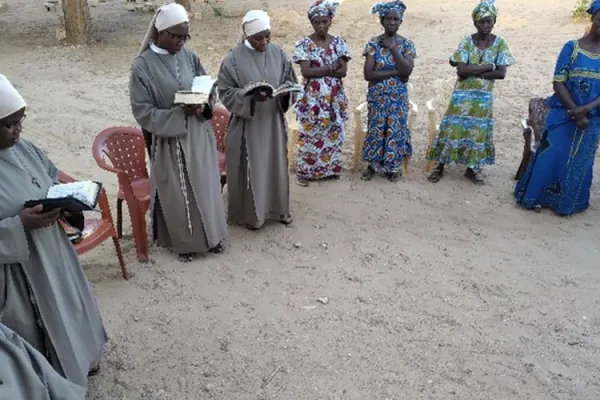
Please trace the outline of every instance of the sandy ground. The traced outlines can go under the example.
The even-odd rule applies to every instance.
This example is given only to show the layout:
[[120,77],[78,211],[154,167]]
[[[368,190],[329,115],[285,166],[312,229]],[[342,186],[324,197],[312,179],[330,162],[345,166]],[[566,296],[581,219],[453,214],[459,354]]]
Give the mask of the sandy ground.
[[[129,268],[136,275],[129,281],[122,280],[110,243],[82,257],[85,269],[96,291],[110,336],[101,374],[91,381],[89,399],[275,399],[298,400],[335,399],[600,399],[600,294],[599,288],[600,184],[594,183],[591,209],[585,214],[563,220],[547,212],[537,214],[516,209],[511,190],[523,143],[517,121],[525,112],[529,97],[549,92],[555,58],[563,42],[580,34],[584,27],[569,20],[570,0],[503,0],[496,31],[508,40],[518,64],[511,68],[507,80],[498,85],[496,106],[498,166],[488,169],[488,185],[478,188],[466,182],[457,168],[435,187],[425,181],[423,155],[428,126],[423,103],[434,96],[435,80],[454,77],[446,61],[462,35],[471,32],[472,0],[410,1],[402,33],[415,41],[420,56],[413,76],[414,100],[422,108],[413,134],[416,153],[409,176],[396,185],[380,179],[365,183],[348,174],[339,182],[292,188],[293,228],[272,225],[257,234],[231,227],[226,253],[182,266],[171,253],[152,248],[152,264],[137,264],[130,236],[122,240]],[[102,179],[115,199],[116,178],[97,169],[90,155],[91,140],[103,127],[134,124],[128,105],[127,86],[129,65],[151,15],[125,12],[124,1],[110,0],[92,9],[97,44],[83,49],[56,44],[57,15],[43,11],[40,0],[8,0],[9,10],[0,16],[0,70],[15,82],[30,104],[24,134],[49,153],[59,167],[76,177]],[[346,0],[332,30],[346,37],[355,55],[346,84],[352,107],[363,101],[365,93],[360,55],[366,40],[380,31],[377,20],[367,15],[370,4],[363,0]],[[200,1],[203,18],[193,23],[193,46],[209,71],[215,72],[224,54],[237,39],[239,19],[218,18]],[[270,0],[276,41],[290,50],[299,36],[310,32],[304,14],[308,1]],[[349,124],[347,153],[352,153],[352,130]],[[326,305],[316,302],[322,296],[329,297]]]

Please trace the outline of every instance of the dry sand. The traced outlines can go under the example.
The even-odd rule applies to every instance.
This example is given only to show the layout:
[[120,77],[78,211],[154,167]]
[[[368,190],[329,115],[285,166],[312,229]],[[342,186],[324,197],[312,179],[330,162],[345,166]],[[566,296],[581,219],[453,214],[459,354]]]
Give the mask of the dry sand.
[[[510,69],[507,80],[498,85],[496,106],[498,166],[488,169],[488,185],[476,188],[462,178],[462,170],[454,169],[435,187],[427,182],[422,171],[427,122],[423,104],[432,97],[436,80],[454,77],[446,61],[463,34],[473,31],[470,16],[475,0],[407,0],[409,8],[401,32],[415,41],[420,56],[413,76],[414,100],[422,108],[413,135],[416,153],[410,175],[397,185],[378,178],[366,184],[348,173],[342,181],[292,189],[293,228],[271,225],[257,233],[231,227],[226,254],[180,265],[171,253],[152,248],[152,264],[137,264],[131,237],[122,240],[133,279],[122,281],[110,243],[82,257],[86,271],[95,288],[111,339],[100,375],[91,381],[89,399],[266,399],[306,400],[335,399],[579,399],[600,399],[600,273],[599,264],[600,184],[594,184],[590,211],[572,218],[559,218],[548,212],[537,214],[515,208],[511,190],[523,143],[518,123],[531,96],[548,93],[555,58],[564,42],[583,33],[584,26],[570,21],[571,0],[502,0],[496,32],[508,40],[518,64]],[[55,44],[58,16],[44,11],[40,0],[8,0],[9,10],[0,16],[0,70],[14,81],[30,104],[24,134],[49,153],[60,168],[77,177],[103,179],[114,199],[116,178],[97,169],[90,155],[91,140],[103,127],[133,124],[127,97],[128,67],[151,15],[125,12],[124,0],[108,1],[91,10],[98,44],[83,49]],[[332,30],[347,37],[355,56],[346,83],[352,107],[364,100],[361,53],[365,41],[380,31],[377,20],[367,15],[369,1],[346,0]],[[196,3],[204,18],[194,21],[192,43],[208,70],[215,73],[223,56],[237,38],[239,19],[217,18],[203,2]],[[270,0],[277,42],[290,51],[296,39],[310,30],[304,16],[308,1]],[[350,123],[347,153],[352,152]],[[316,302],[322,296],[329,297],[327,305]]]

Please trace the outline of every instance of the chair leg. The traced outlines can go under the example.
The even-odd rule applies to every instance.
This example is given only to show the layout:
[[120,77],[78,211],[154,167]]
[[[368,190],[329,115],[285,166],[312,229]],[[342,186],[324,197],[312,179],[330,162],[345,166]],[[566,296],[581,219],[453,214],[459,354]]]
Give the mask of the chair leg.
[[119,239],[122,238],[122,207],[123,199],[117,199],[117,236]]
[[113,237],[113,241],[117,255],[121,268],[123,277],[126,281],[127,280],[129,279],[129,275],[124,261],[120,244],[119,240],[117,237]]
[[130,212],[133,208],[132,217],[132,222],[133,234],[136,246],[137,255],[140,262],[148,262],[148,239],[146,229],[146,225],[145,214],[138,205],[134,206],[134,207],[130,207]]

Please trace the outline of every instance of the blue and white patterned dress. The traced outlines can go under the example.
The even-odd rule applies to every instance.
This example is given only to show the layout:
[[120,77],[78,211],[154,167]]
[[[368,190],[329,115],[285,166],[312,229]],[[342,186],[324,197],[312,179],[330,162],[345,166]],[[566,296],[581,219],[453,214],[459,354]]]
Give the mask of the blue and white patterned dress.
[[[367,161],[374,171],[387,173],[399,173],[403,159],[412,155],[412,150],[410,132],[408,127],[409,103],[407,85],[401,81],[400,77],[393,77],[379,81],[369,82],[367,98],[368,104],[368,130],[364,141],[363,160]],[[375,58],[375,70],[392,70],[396,69],[395,61],[390,50],[381,46],[378,38],[374,38],[365,46],[364,56],[370,55]],[[417,56],[414,44],[406,38],[402,38],[399,47],[402,54],[416,58]]]

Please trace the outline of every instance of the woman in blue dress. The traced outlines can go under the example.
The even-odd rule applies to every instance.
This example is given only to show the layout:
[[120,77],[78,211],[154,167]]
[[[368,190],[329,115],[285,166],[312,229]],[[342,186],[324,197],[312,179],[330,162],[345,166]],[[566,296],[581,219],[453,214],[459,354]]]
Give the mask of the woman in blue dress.
[[361,179],[370,181],[377,172],[383,172],[391,182],[399,181],[402,161],[413,154],[408,126],[409,104],[407,84],[413,69],[416,52],[414,44],[409,40],[397,34],[398,29],[401,25],[406,7],[402,1],[396,0],[376,4],[371,9],[371,14],[378,14],[384,30],[383,34],[370,40],[365,47],[364,77],[369,83],[367,98],[368,104],[368,131],[364,140],[363,159],[368,162],[368,166]]
[[549,112],[546,123],[546,128],[535,155],[530,161],[526,171],[516,185],[515,194],[517,203],[527,209],[549,208],[560,215],[571,215],[586,210],[589,205],[590,189],[593,176],[593,164],[600,137],[600,0],[594,0],[587,12],[592,16],[592,27],[589,33],[580,39],[566,43],[559,55],[553,80],[554,95],[548,100]]

